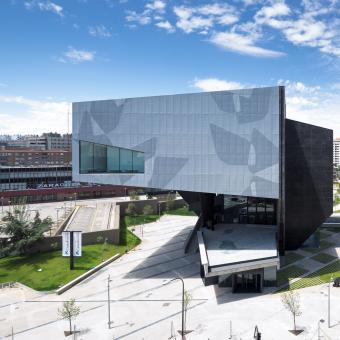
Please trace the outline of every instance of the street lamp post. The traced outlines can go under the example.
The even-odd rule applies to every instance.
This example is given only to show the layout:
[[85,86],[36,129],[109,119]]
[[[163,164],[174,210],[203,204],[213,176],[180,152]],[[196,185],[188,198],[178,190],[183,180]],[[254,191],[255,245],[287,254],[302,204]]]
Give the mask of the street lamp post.
[[74,195],[74,206],[76,206],[77,202],[77,194],[75,191],[73,195]]
[[110,275],[108,275],[107,282],[107,293],[108,301],[107,299],[108,305],[108,327],[110,330],[111,326],[111,321],[110,304],[110,283],[112,280],[110,279]]
[[333,277],[331,276],[328,286],[328,328],[332,327],[330,325],[330,304],[331,304],[330,300],[331,286],[331,282],[333,281]]
[[180,276],[169,281],[164,282],[163,284],[166,285],[176,280],[180,280],[182,283],[182,322],[181,333],[182,339],[185,339],[184,322],[184,300],[185,290],[184,281]]

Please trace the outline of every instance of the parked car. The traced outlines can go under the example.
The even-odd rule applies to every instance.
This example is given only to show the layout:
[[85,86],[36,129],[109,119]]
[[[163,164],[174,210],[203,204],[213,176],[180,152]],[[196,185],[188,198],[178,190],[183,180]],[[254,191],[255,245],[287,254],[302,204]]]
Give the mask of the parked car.
[[336,287],[340,287],[340,277],[338,277],[334,279],[334,281],[333,286]]

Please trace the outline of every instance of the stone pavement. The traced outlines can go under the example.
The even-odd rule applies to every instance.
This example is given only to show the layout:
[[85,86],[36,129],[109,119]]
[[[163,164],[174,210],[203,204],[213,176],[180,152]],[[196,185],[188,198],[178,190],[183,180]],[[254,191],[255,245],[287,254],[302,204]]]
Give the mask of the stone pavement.
[[[186,288],[193,296],[187,316],[187,328],[194,331],[188,335],[186,339],[223,340],[229,338],[229,325],[232,321],[232,340],[253,339],[253,332],[256,324],[262,333],[262,340],[288,340],[297,338],[287,331],[293,327],[290,315],[283,307],[278,294],[271,294],[269,290],[262,294],[232,294],[228,288],[220,288],[212,286],[204,287],[199,274],[199,254],[183,255],[184,241],[196,221],[196,217],[169,216],[164,215],[159,222],[136,227],[134,231],[142,235],[143,241],[137,249],[130,252],[59,297],[53,293],[34,293],[30,290],[15,289],[0,291],[0,337],[8,339],[13,325],[15,340],[64,339],[63,331],[67,329],[67,322],[58,318],[57,310],[63,300],[75,297],[82,311],[76,322],[77,329],[82,330],[77,340],[100,339],[162,340],[170,338],[172,321],[176,331],[181,327],[181,283],[177,281],[164,285],[170,279],[180,276],[184,279]],[[318,319],[327,320],[327,285],[321,285],[300,290],[302,315],[297,318],[297,325],[305,330],[298,338],[304,340],[317,339]],[[322,331],[334,340],[340,338],[340,296],[340,289],[332,288],[331,320],[332,326],[329,330],[326,323],[321,324]],[[110,273],[111,313],[112,326],[108,330],[107,295],[107,279]]]

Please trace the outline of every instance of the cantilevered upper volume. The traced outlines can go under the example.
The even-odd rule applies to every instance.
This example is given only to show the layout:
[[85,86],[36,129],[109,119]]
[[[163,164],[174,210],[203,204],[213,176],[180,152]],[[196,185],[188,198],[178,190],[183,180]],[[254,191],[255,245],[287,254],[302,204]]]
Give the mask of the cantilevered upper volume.
[[232,285],[235,292],[249,286],[256,291],[261,291],[263,286],[276,284],[276,269],[280,264],[279,253],[283,254],[288,249],[295,249],[304,243],[332,212],[332,131],[326,129],[285,119],[285,87],[275,87],[123,99],[73,103],[73,147],[72,151],[73,179],[77,181],[174,190],[178,191],[200,218],[193,233],[186,246],[186,251],[190,250],[190,240],[196,240],[201,256],[201,273],[208,284]]
[[[73,104],[73,175],[76,180],[110,184],[117,184],[199,192],[279,198],[280,119],[284,113],[280,109],[280,87],[264,88],[174,95],[87,102]],[[144,164],[135,169],[135,165],[138,161]],[[105,146],[116,147],[104,152]],[[86,142],[99,144],[92,146]],[[79,150],[83,152],[79,158]],[[136,155],[130,151],[137,151]]]

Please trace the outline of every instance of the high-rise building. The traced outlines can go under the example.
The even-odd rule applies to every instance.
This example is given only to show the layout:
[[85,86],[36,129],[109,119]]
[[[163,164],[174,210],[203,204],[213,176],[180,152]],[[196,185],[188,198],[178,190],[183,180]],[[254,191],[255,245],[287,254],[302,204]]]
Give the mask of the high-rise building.
[[333,163],[335,167],[340,167],[340,138],[337,138],[337,139],[333,141]]
[[232,286],[234,292],[244,290],[261,291],[262,287],[276,285],[276,270],[280,265],[280,254],[300,246],[308,239],[332,212],[332,130],[290,120],[285,117],[285,87],[262,88],[137,98],[73,103],[73,181],[166,189],[178,191],[200,218],[187,240],[185,250],[189,252],[193,243],[198,243],[201,262],[200,271],[205,283]]

